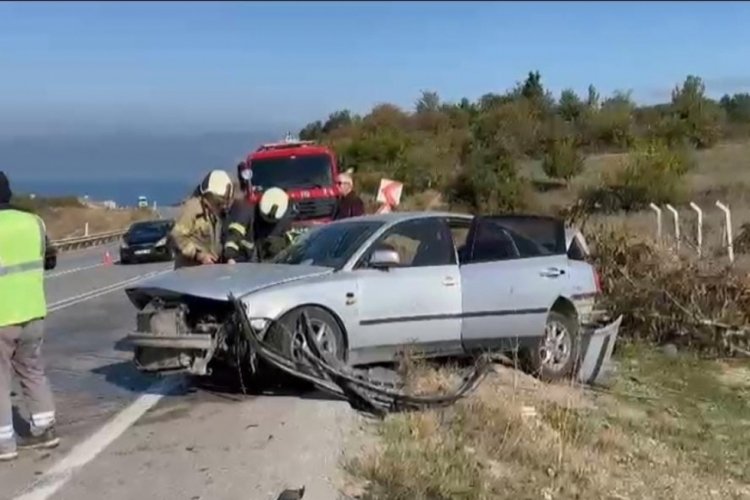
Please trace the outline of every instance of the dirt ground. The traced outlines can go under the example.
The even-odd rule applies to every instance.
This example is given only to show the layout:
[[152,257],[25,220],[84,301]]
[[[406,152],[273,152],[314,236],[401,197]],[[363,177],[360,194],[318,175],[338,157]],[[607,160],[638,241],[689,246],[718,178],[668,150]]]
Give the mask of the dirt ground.
[[[699,361],[686,354],[667,359],[659,353],[627,348],[620,353],[621,373],[613,388],[596,392],[572,385],[546,384],[511,368],[499,366],[471,397],[446,410],[393,416],[369,429],[378,440],[364,451],[351,455],[347,468],[352,484],[358,484],[361,499],[591,499],[736,499],[750,497],[750,480],[747,393],[750,387],[747,368],[724,363]],[[439,387],[448,375],[439,369],[420,374],[424,386]]]
[[75,207],[64,207],[59,208],[47,208],[40,210],[40,214],[45,222],[49,235],[53,240],[84,235],[85,223],[89,223],[89,234],[111,231],[126,228],[134,222],[157,217],[151,210],[117,209],[112,210],[101,208]]

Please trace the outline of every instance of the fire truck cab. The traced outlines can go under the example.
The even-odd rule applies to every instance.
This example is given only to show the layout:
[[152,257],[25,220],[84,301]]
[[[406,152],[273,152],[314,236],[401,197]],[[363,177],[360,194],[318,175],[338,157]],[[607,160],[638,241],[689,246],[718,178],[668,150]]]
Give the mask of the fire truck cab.
[[294,226],[306,226],[330,222],[339,192],[335,181],[338,171],[335,155],[330,149],[311,141],[301,141],[287,136],[284,141],[262,145],[247,156],[246,165],[251,171],[251,180],[252,190],[247,194],[252,203],[258,203],[265,190],[275,187],[283,189],[297,209]]

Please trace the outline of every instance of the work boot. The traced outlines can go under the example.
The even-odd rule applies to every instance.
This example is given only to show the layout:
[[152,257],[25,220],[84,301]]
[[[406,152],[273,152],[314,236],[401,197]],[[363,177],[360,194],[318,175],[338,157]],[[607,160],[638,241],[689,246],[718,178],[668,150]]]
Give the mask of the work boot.
[[36,435],[33,434],[29,436],[19,436],[18,449],[48,449],[53,448],[59,445],[60,440],[56,435],[54,427],[50,426],[41,433]]
[[14,440],[0,442],[0,462],[5,461],[10,461],[15,459],[18,457],[18,453],[16,444]]

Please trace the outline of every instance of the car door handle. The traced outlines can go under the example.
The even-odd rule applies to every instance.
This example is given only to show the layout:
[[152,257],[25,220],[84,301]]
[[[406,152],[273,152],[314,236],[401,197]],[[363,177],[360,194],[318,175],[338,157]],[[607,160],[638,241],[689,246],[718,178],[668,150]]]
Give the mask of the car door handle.
[[565,274],[565,270],[552,267],[540,271],[540,275],[544,277],[555,278]]
[[442,282],[443,285],[446,286],[454,286],[456,283],[455,279],[452,277],[445,277]]

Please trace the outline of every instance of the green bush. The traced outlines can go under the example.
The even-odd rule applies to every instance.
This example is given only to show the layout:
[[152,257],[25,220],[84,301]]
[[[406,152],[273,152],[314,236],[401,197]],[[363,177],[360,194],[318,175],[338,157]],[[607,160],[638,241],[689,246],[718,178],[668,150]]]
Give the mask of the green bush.
[[584,167],[584,158],[579,149],[574,138],[570,137],[562,137],[564,138],[551,140],[548,145],[542,163],[543,170],[547,176],[556,179],[562,179],[567,182],[582,172]]
[[603,176],[603,186],[585,189],[581,197],[589,211],[637,210],[647,207],[651,202],[659,204],[670,203],[678,203],[684,200],[685,193],[684,176],[696,163],[689,148],[671,148],[662,140],[655,139],[639,142],[619,167],[612,172]]

